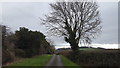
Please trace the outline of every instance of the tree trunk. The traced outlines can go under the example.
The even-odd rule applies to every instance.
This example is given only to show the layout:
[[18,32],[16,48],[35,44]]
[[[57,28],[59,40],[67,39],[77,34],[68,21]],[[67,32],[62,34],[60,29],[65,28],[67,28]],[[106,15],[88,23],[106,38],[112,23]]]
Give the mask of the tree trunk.
[[72,50],[75,52],[79,50],[79,47],[77,43],[73,43],[71,44],[70,45]]
[[71,49],[75,52],[79,50],[79,48],[78,43],[79,43],[77,39],[75,39],[76,35],[75,36],[74,32],[71,32],[70,37],[69,38],[65,37],[65,41],[69,43],[71,47]]

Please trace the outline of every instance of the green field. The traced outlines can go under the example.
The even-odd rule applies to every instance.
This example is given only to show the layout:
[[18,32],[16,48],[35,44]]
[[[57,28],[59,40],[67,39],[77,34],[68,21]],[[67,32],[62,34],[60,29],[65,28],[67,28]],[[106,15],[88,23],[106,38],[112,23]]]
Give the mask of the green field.
[[79,50],[101,50],[103,49],[93,48],[79,48]]
[[38,56],[31,58],[25,59],[18,61],[17,61],[11,64],[7,65],[8,66],[43,66],[51,59],[52,55],[41,55],[43,56]]

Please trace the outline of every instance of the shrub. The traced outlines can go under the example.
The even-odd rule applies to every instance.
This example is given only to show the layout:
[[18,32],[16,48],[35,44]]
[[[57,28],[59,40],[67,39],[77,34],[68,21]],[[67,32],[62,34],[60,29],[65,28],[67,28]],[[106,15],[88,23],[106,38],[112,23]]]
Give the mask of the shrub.
[[3,65],[14,60],[14,58],[10,53],[10,52],[6,50],[2,50],[2,63]]
[[82,66],[120,66],[119,64],[120,62],[119,58],[120,56],[120,52],[117,50],[94,50],[92,51],[79,51],[79,54],[75,55],[73,54],[75,53],[68,51],[70,52],[62,52],[64,53],[61,52],[60,54],[67,56],[69,59],[78,64]]
[[65,51],[62,51],[56,54],[60,54],[65,56],[68,57],[71,51],[67,50],[63,50]]
[[25,57],[25,51],[21,49],[15,49],[15,55],[18,57]]

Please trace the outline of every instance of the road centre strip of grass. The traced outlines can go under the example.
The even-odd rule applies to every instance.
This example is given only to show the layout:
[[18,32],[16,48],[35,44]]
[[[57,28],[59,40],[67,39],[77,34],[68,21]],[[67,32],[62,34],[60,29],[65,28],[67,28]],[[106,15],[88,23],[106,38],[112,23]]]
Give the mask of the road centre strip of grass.
[[37,56],[32,58],[22,59],[24,60],[17,61],[11,64],[7,65],[8,66],[42,66],[46,65],[47,62],[51,59],[52,55],[44,55],[40,56]]

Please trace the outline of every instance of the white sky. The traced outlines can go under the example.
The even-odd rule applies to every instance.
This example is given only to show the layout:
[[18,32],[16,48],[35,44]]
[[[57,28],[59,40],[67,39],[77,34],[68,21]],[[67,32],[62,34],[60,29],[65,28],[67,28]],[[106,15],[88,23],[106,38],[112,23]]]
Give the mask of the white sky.
[[[45,14],[48,14],[50,10],[49,3],[47,2],[3,2],[2,5],[2,9],[0,5],[0,16],[3,16],[1,17],[0,18],[0,24],[2,24],[6,25],[10,27],[12,31],[16,31],[15,30],[19,29],[19,27],[26,27],[32,30],[36,30],[40,31],[46,35],[47,34],[46,31],[47,31],[45,27],[41,26],[40,22],[39,17],[43,18]],[[101,25],[103,26],[102,31],[102,33],[97,39],[93,40],[93,43],[102,44],[117,44],[118,42],[118,6],[117,2],[102,2],[98,3],[101,15],[102,23]],[[54,37],[46,36],[49,38],[53,41],[55,41],[53,42],[57,45],[67,44],[62,40],[64,38]],[[116,0],[111,0],[114,1]],[[7,0],[3,0],[5,1]],[[17,1],[19,0],[15,0]],[[24,0],[26,1],[28,0]],[[33,0],[29,0],[31,1]]]
[[[0,2],[53,2],[53,1],[58,1],[58,0],[0,0]],[[119,0],[94,0],[99,2],[118,2]],[[74,0],[67,0],[67,1],[74,1]],[[88,0],[88,1],[90,1]],[[61,0],[60,0],[61,1]],[[78,0],[77,0],[78,1]],[[80,1],[80,0],[79,1]]]

